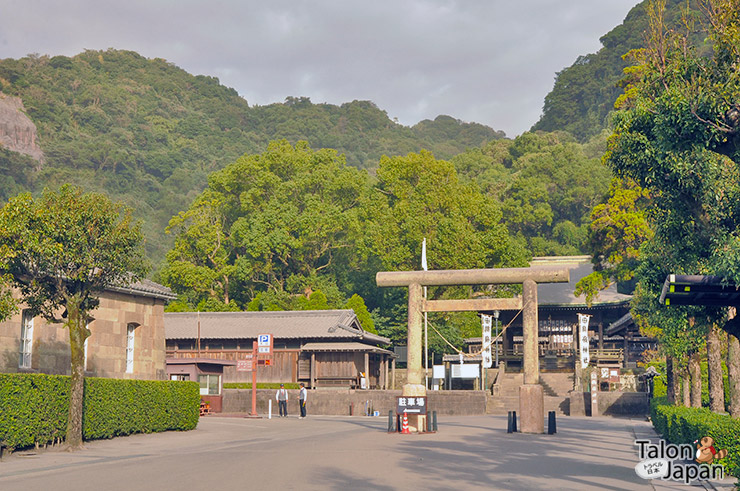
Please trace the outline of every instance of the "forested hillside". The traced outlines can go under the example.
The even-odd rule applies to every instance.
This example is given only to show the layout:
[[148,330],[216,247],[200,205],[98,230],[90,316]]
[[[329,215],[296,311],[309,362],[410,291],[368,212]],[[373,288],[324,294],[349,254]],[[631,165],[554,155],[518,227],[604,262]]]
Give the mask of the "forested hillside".
[[216,78],[190,74],[163,59],[147,59],[131,51],[87,51],[72,58],[61,56],[30,56],[25,58],[0,60],[0,88],[3,94],[20,97],[38,130],[38,141],[45,155],[43,166],[31,165],[27,159],[5,151],[0,152],[0,168],[8,169],[0,182],[0,197],[7,198],[22,189],[39,190],[45,186],[68,182],[84,185],[85,189],[102,191],[134,207],[139,217],[144,218],[148,252],[155,262],[161,260],[172,243],[162,233],[171,217],[187,207],[207,183],[208,175],[244,154],[262,152],[273,139],[306,140],[315,148],[332,148],[346,155],[347,163],[358,168],[375,167],[383,154],[395,155],[427,149],[444,158],[505,135],[485,126],[444,116],[409,127],[397,124],[371,102],[356,101],[340,105],[314,104],[307,98],[288,97],[284,103],[252,107],[232,89],[222,86]]
[[[162,59],[148,59],[127,50],[87,51],[74,57],[42,56],[0,60],[0,94],[19,97],[36,129],[44,158],[38,161],[0,147],[0,199],[21,191],[72,182],[131,205],[143,220],[149,254],[157,277],[180,295],[169,310],[257,310],[353,307],[364,325],[402,344],[405,337],[405,299],[402,290],[378,290],[373,281],[377,270],[418,269],[422,240],[427,238],[430,269],[524,266],[531,256],[585,254],[592,208],[606,199],[611,175],[601,162],[607,135],[603,121],[612,103],[601,102],[620,92],[606,74],[619,71],[613,57],[635,40],[635,33],[622,26],[601,39],[608,52],[581,59],[578,70],[561,72],[538,127],[553,131],[525,133],[512,140],[488,127],[443,116],[408,127],[397,124],[370,101],[355,101],[339,105],[317,104],[304,97],[287,97],[284,103],[255,107],[213,77],[192,75]],[[462,337],[479,335],[480,323],[474,313],[430,316],[448,341],[461,345]],[[469,297],[470,289],[429,289],[430,298]],[[429,341],[437,354],[448,349],[440,337],[434,334]],[[628,17],[631,26],[641,19],[637,6]],[[590,81],[585,85],[569,81],[569,77]],[[506,290],[478,294],[512,294]],[[601,66],[597,76],[588,70]]]
[[[584,142],[609,126],[610,114],[618,97],[623,91],[620,82],[624,77],[623,69],[633,61],[623,58],[630,50],[643,48],[645,39],[645,32],[648,26],[648,17],[646,7],[649,0],[645,0],[629,11],[623,22],[601,38],[602,48],[596,53],[579,56],[573,64],[557,73],[553,89],[545,98],[542,114],[539,121],[532,126],[532,131],[567,131],[574,135],[579,141]],[[687,0],[666,0],[665,20],[667,25],[680,29],[682,22],[682,10],[686,8]],[[695,9],[692,15],[693,20],[701,21],[701,17]],[[690,2],[694,7],[695,1]]]

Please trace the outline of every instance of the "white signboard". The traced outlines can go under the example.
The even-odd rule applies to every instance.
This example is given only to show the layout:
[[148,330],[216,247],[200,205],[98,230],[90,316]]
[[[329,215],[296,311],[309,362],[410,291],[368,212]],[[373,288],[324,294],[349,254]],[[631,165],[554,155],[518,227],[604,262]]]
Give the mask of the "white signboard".
[[579,318],[579,333],[580,355],[581,363],[584,368],[589,365],[590,360],[589,347],[588,328],[590,317],[590,315],[578,314]]
[[436,379],[443,379],[446,377],[445,372],[445,366],[443,365],[434,365],[433,368],[433,378]]
[[476,364],[451,364],[451,374],[452,378],[474,379],[480,377],[480,365]]

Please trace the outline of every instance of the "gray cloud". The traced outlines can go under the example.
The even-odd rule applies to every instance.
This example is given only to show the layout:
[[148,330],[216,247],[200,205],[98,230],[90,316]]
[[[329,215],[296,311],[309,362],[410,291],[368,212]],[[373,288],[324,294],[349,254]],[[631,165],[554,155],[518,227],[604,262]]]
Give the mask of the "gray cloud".
[[443,113],[467,121],[481,122],[513,136],[527,130],[539,117],[545,95],[552,87],[556,72],[573,63],[577,56],[600,49],[598,38],[620,23],[637,0],[489,0],[329,1],[274,0],[257,2],[249,0],[130,0],[126,2],[103,0],[4,0],[0,13],[0,58],[18,58],[31,53],[72,56],[86,49],[130,49],[150,58],[161,57],[192,73],[218,76],[222,83],[235,89],[251,103],[263,105],[284,100],[286,96],[308,96],[315,102],[341,103],[369,99],[407,126]]

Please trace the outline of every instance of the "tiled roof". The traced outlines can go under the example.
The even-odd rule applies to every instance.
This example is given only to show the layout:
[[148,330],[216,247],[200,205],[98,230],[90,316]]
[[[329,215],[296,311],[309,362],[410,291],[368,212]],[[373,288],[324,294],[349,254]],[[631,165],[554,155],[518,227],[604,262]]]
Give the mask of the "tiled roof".
[[198,323],[200,322],[200,339],[256,339],[259,334],[272,334],[275,339],[354,339],[376,344],[389,344],[390,340],[384,337],[365,332],[361,327],[354,312],[350,310],[317,310],[311,311],[230,312],[212,312],[164,313],[165,339],[196,339],[198,332]]
[[144,296],[158,298],[166,300],[172,300],[178,297],[167,287],[147,279],[143,279],[126,286],[111,286],[106,289],[108,290],[118,292]]
[[[575,296],[575,285],[584,277],[593,272],[593,267],[590,256],[566,256],[562,257],[534,257],[530,264],[532,266],[542,266],[551,265],[564,266],[570,268],[570,282],[566,283],[543,283],[537,285],[538,295],[538,305],[543,306],[547,305],[554,306],[569,306],[586,305],[585,295]],[[592,306],[626,303],[631,299],[630,295],[618,293],[616,284],[612,283],[608,288],[600,291]]]
[[386,354],[395,357],[395,353],[381,348],[358,342],[316,342],[312,343],[307,343],[301,347],[302,351],[308,352],[315,351],[363,351]]

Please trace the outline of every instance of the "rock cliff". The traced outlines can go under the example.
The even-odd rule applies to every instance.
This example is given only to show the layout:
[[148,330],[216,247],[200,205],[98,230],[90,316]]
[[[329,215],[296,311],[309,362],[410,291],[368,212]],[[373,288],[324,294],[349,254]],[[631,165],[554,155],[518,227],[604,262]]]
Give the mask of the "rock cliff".
[[44,157],[43,152],[37,143],[37,131],[34,124],[25,113],[25,109],[20,98],[6,95],[0,92],[0,147],[26,155],[31,157],[42,164]]

